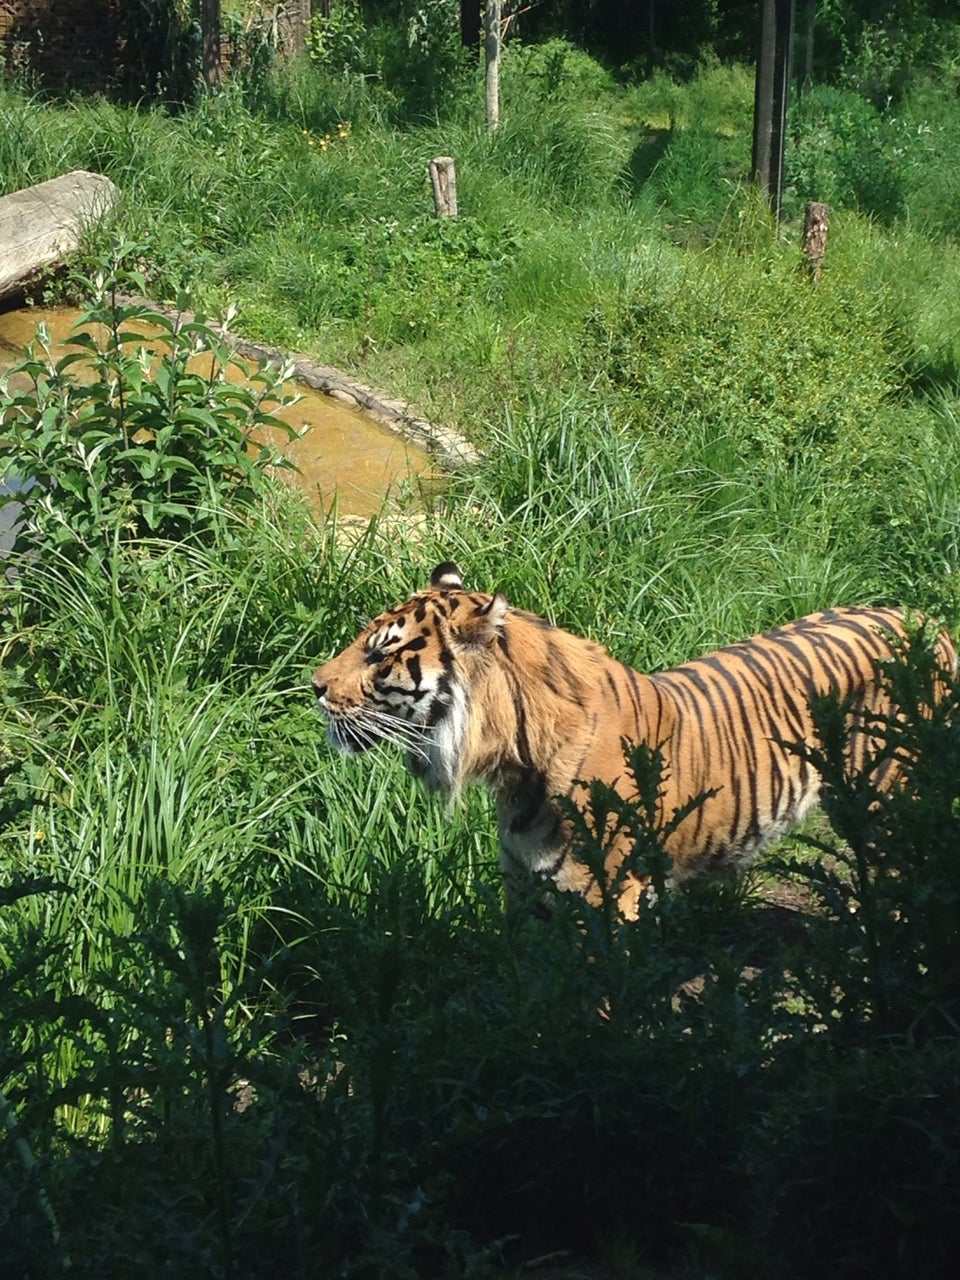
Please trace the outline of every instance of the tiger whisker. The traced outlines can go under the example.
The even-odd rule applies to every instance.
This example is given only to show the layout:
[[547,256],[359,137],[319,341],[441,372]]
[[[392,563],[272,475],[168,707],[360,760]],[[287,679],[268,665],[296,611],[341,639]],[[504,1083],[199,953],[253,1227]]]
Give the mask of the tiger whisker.
[[428,755],[425,748],[426,736],[422,728],[379,709],[364,708],[353,714],[336,718],[336,725],[341,735],[359,747],[368,748],[384,741],[397,743],[414,755],[426,760]]

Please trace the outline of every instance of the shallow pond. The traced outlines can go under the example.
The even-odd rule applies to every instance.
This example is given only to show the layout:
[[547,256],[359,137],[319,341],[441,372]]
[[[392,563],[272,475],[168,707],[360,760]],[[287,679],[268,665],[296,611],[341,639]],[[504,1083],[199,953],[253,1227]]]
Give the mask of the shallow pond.
[[[298,433],[291,441],[278,432],[275,441],[300,473],[282,473],[303,489],[316,510],[328,510],[336,499],[340,514],[368,517],[380,510],[387,495],[393,498],[435,489],[436,477],[431,459],[424,450],[354,409],[342,405],[330,396],[299,383],[288,384],[285,391],[299,395],[297,402],[276,414]],[[44,322],[54,344],[53,359],[58,359],[68,348],[62,346],[79,314],[75,309],[22,306],[0,310],[0,374],[18,362],[28,344],[34,341],[37,325]],[[231,365],[227,376],[236,381],[242,378],[242,369]]]

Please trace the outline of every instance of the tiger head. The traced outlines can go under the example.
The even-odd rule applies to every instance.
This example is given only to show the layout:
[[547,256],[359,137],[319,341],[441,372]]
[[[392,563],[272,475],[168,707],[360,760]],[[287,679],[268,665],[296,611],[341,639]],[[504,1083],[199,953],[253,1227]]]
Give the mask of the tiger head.
[[326,716],[330,741],[337,750],[359,754],[386,740],[405,747],[408,768],[432,790],[455,792],[462,781],[464,747],[469,725],[469,689],[475,668],[489,660],[509,608],[505,597],[466,592],[457,565],[447,561],[434,569],[428,588],[374,619],[347,648],[315,671],[312,681],[320,707]]

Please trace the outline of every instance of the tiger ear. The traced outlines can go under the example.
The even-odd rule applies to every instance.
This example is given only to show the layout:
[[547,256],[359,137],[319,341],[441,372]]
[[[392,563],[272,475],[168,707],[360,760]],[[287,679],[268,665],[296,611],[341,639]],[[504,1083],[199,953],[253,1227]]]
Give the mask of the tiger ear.
[[503,626],[509,607],[506,597],[499,592],[489,600],[473,609],[468,615],[457,619],[455,625],[455,635],[458,642],[465,646],[481,646],[494,643],[503,633]]
[[447,591],[452,590],[464,590],[463,583],[460,571],[455,563],[451,561],[440,563],[433,571],[430,578],[430,586],[435,589]]
[[498,634],[501,632],[503,623],[509,608],[509,604],[503,592],[497,592],[488,603],[478,608],[478,616],[484,616],[490,629]]

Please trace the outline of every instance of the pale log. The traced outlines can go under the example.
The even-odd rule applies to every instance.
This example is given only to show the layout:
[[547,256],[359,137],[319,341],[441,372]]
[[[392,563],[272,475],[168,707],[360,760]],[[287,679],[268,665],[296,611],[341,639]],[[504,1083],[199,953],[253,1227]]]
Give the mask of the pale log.
[[79,247],[86,228],[112,209],[118,197],[117,187],[104,175],[77,170],[0,198],[0,298],[20,292],[37,272],[54,264]]

